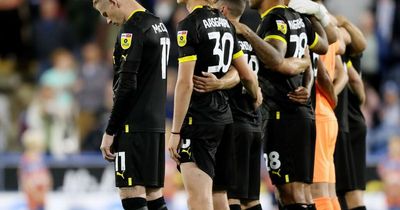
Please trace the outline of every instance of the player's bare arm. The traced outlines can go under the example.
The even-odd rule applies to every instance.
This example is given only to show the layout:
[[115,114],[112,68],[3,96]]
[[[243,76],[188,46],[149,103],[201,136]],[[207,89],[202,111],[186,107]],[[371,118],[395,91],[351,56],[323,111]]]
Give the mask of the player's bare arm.
[[311,17],[310,19],[313,28],[318,35],[318,39],[314,46],[310,47],[310,49],[311,51],[321,55],[326,54],[328,50],[329,45],[328,40],[327,34],[326,33],[320,22],[314,17]]
[[265,67],[279,72],[286,75],[293,76],[303,72],[310,64],[308,60],[299,58],[291,58],[285,59],[284,55],[286,52],[286,47],[284,43],[278,43],[272,44],[277,40],[263,40],[254,32],[247,26],[241,23],[232,23],[234,24],[238,34],[242,34],[246,39],[253,47],[256,53],[258,58],[266,65]]
[[250,95],[255,99],[256,103],[257,103],[261,100],[262,102],[262,96],[260,99],[258,81],[256,76],[252,71],[248,65],[244,57],[245,56],[240,56],[232,61],[232,65],[235,67],[239,74],[241,80],[244,86]]
[[289,93],[288,94],[289,99],[295,102],[302,104],[307,104],[309,100],[310,95],[314,80],[313,73],[311,66],[304,72],[303,77],[303,85],[299,87],[294,91]]
[[360,105],[364,104],[366,99],[364,85],[360,75],[353,66],[350,61],[347,65],[349,81],[348,83],[350,91],[352,92],[357,96],[360,101]]
[[324,64],[320,59],[318,62],[318,70],[317,75],[316,86],[327,99],[332,108],[336,107],[337,103],[337,96],[335,93],[333,84],[331,80],[328,72]]
[[231,66],[230,66],[228,71],[224,76],[219,79],[213,74],[211,73],[206,72],[202,72],[203,76],[198,76],[194,75],[193,80],[194,86],[194,90],[198,92],[209,92],[217,90],[230,89],[237,85],[240,81],[240,78],[238,73],[235,67]]
[[347,50],[350,50],[350,54],[353,55],[359,54],[363,52],[365,50],[367,43],[366,39],[361,30],[348,20],[346,17],[342,16],[336,16],[337,21],[339,27],[343,27],[349,34],[351,38],[351,42]]
[[[256,52],[257,56],[262,63],[267,64],[269,68],[276,69],[283,63],[284,58],[283,54],[274,46],[270,44],[272,43],[267,42],[261,38],[247,26],[241,23],[233,23],[235,26],[236,30],[238,34],[242,34],[245,38],[253,47],[255,52]],[[286,52],[286,48],[284,51]]]
[[347,84],[348,82],[348,75],[341,58],[339,55],[337,55],[335,61],[335,73],[333,82],[335,94],[338,96]]
[[191,61],[187,62],[179,63],[178,75],[175,89],[174,108],[173,123],[172,121],[171,135],[169,139],[168,146],[169,153],[171,158],[179,164],[179,159],[180,157],[178,153],[178,149],[180,142],[180,131],[186,114],[188,109],[193,89],[193,79],[194,69],[196,61]]
[[331,16],[325,6],[316,2],[313,2],[309,0],[292,0],[289,2],[289,6],[298,12],[303,14],[314,15],[318,20],[321,24],[325,31],[327,35],[327,40],[329,45],[332,44],[337,41],[337,29],[336,24],[334,24],[331,20]]

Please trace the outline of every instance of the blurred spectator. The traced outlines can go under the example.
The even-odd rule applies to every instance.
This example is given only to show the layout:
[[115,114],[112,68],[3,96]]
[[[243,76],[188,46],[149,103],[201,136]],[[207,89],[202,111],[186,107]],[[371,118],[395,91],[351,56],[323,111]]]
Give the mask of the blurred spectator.
[[172,17],[170,18],[170,22],[168,22],[167,26],[169,34],[170,34],[171,40],[170,56],[168,66],[172,67],[177,70],[178,64],[178,46],[176,41],[177,27],[178,23],[181,21],[189,14],[185,6],[179,5],[174,9],[176,10],[172,13]]
[[93,8],[93,4],[92,0],[68,0],[66,3],[66,10],[68,16],[68,20],[71,26],[72,32],[73,33],[77,43],[75,44],[82,45],[94,39],[94,32],[97,26],[99,14]]
[[43,132],[44,137],[46,145],[46,150],[57,157],[62,157],[66,154],[72,153],[78,151],[78,143],[75,130],[72,122],[66,120],[58,114],[58,107],[56,102],[55,91],[52,87],[46,86],[41,86],[39,90],[37,95],[31,103],[28,108],[25,115],[25,123],[28,130],[32,129],[37,130]]
[[9,113],[10,108],[9,99],[5,96],[1,94],[0,95],[0,153],[4,151],[6,149],[7,145],[8,134],[11,129],[11,124],[10,111]]
[[383,89],[383,106],[381,109],[381,125],[385,128],[392,129],[396,129],[396,130],[400,128],[400,107],[399,92],[399,88],[397,84],[392,81],[388,81],[384,84]]
[[78,123],[81,140],[85,140],[88,133],[97,127],[99,120],[95,118],[104,112],[105,107],[104,103],[105,97],[105,84],[111,79],[111,67],[104,63],[99,46],[93,43],[90,43],[85,45],[82,49],[83,62],[78,75],[78,81],[75,88],[77,92],[77,98],[80,109]]
[[75,125],[76,109],[72,93],[72,89],[76,81],[76,77],[74,69],[74,60],[72,56],[68,51],[60,49],[55,52],[53,56],[54,67],[46,72],[40,79],[40,84],[41,86],[38,94],[29,106],[26,113],[26,125],[28,129],[37,129],[45,133],[46,140],[51,153],[59,157],[71,153],[77,152],[79,147],[76,127]]
[[51,55],[56,49],[60,48],[64,48],[72,50],[74,46],[73,37],[72,39],[71,29],[68,24],[68,23],[59,17],[59,4],[57,0],[42,0],[40,6],[40,19],[34,23],[32,32],[33,46],[37,60],[38,59],[39,64],[39,68],[38,77],[40,78],[43,72],[49,68],[51,64],[49,59]]
[[75,68],[75,62],[74,58],[70,52],[66,50],[62,49],[58,49],[53,53],[52,58],[53,67],[49,69],[41,76],[40,80],[40,84],[53,88],[55,92],[56,102],[59,109],[57,110],[60,117],[68,118],[72,112],[74,100],[72,93],[73,88],[77,79]]
[[170,19],[174,11],[176,6],[174,5],[175,0],[158,0],[156,5],[154,9],[155,15],[161,18],[163,22],[168,22]]
[[387,152],[388,141],[391,136],[400,134],[400,107],[399,92],[397,84],[392,81],[387,81],[384,85],[382,89],[383,95],[383,102],[378,106],[380,113],[379,112],[380,124],[376,128],[369,130],[367,137],[368,148],[369,152],[369,156],[366,160],[370,163],[375,163],[380,161]]
[[363,56],[361,60],[362,68],[363,78],[370,82],[374,87],[379,87],[380,78],[379,78],[378,53],[378,47],[377,38],[375,33],[375,22],[373,14],[369,11],[365,11],[362,16],[361,21],[361,29],[368,43],[367,47],[363,53]]
[[52,179],[43,157],[44,153],[45,144],[44,137],[40,131],[36,130],[28,130],[22,135],[22,140],[24,147],[24,152],[21,157],[19,169],[19,184],[21,189],[24,193],[26,197],[28,205],[28,210],[44,210],[46,199],[46,195],[52,188]]
[[21,30],[22,22],[19,13],[19,8],[22,4],[24,0],[0,0],[0,19],[2,23],[2,31],[0,34],[0,59],[6,57],[16,58],[21,51],[22,43],[21,34]]
[[400,210],[400,136],[394,136],[389,140],[388,149],[388,153],[386,158],[379,165],[378,171],[383,183],[387,202],[389,210]]
[[379,48],[380,70],[386,74],[392,71],[396,68],[400,68],[400,30],[399,26],[400,24],[400,0],[376,0],[375,3],[377,29],[376,31],[379,42]]

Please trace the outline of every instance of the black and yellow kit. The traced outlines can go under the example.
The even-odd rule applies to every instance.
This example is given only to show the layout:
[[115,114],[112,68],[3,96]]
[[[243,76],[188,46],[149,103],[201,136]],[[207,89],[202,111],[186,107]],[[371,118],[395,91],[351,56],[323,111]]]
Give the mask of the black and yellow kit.
[[[202,76],[202,72],[207,72],[215,74],[218,78],[222,77],[228,70],[233,60],[243,55],[243,51],[239,47],[234,27],[217,9],[213,9],[207,6],[197,6],[186,18],[178,24],[177,41],[179,48],[179,63],[195,61],[194,75]],[[186,162],[193,161],[204,171],[212,177],[214,176],[215,154],[220,141],[222,137],[225,125],[232,123],[232,114],[224,91],[215,91],[207,93],[201,93],[193,91],[189,106],[181,132],[181,136],[183,143],[181,150],[181,162]]]
[[[303,74],[292,76],[285,75],[274,70],[266,68],[264,64],[260,64],[260,69],[258,73],[258,77],[264,100],[262,106],[263,119],[267,121],[265,131],[265,137],[266,141],[264,151],[267,164],[271,179],[274,184],[283,184],[297,181],[309,183],[312,182],[315,140],[315,130],[314,113],[310,102],[305,105],[291,101],[287,95],[290,92],[295,91],[298,87],[303,86]],[[285,43],[287,47],[285,58],[295,57],[299,58],[303,58],[307,45],[312,49],[318,42],[318,36],[312,27],[311,22],[308,18],[283,5],[279,5],[269,9],[261,15],[262,21],[257,31],[258,35],[265,40],[275,39]]]
[[170,41],[168,33],[165,26],[160,19],[147,11],[139,10],[133,12],[121,29],[116,42],[114,54],[114,78],[113,82],[114,102],[109,122],[105,132],[110,135],[116,135],[112,148],[116,155],[115,167],[116,173],[116,187],[123,187],[137,185],[141,185],[153,187],[162,187],[164,180],[164,148],[166,84],[166,69],[169,55]]

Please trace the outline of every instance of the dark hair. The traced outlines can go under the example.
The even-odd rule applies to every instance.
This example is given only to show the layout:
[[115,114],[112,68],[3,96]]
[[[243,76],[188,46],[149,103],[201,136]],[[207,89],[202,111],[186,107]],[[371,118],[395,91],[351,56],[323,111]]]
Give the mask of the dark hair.
[[244,0],[217,0],[217,3],[225,3],[228,7],[229,11],[230,9],[230,14],[233,16],[238,17],[242,15],[246,7],[246,1]]

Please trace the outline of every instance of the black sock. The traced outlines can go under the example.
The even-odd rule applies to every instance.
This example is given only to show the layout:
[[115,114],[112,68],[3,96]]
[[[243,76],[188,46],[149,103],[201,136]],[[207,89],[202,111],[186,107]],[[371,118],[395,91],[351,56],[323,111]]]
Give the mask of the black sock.
[[308,205],[306,204],[301,204],[298,203],[294,204],[287,205],[283,208],[286,210],[306,210],[308,209]]
[[257,205],[247,209],[248,210],[262,210],[262,208],[261,204],[257,204]]
[[349,209],[352,210],[366,210],[366,206],[360,206],[355,208]]
[[134,197],[136,198],[130,198],[122,199],[122,205],[124,209],[125,210],[148,210],[147,205],[146,199],[144,198],[138,197]]
[[241,206],[238,204],[231,204],[233,205],[229,205],[230,209],[231,210],[241,210]]
[[316,210],[316,208],[315,204],[309,204],[307,205],[308,209],[309,210]]
[[168,210],[167,207],[166,203],[165,202],[164,197],[161,197],[155,200],[149,201],[147,202],[148,210]]

